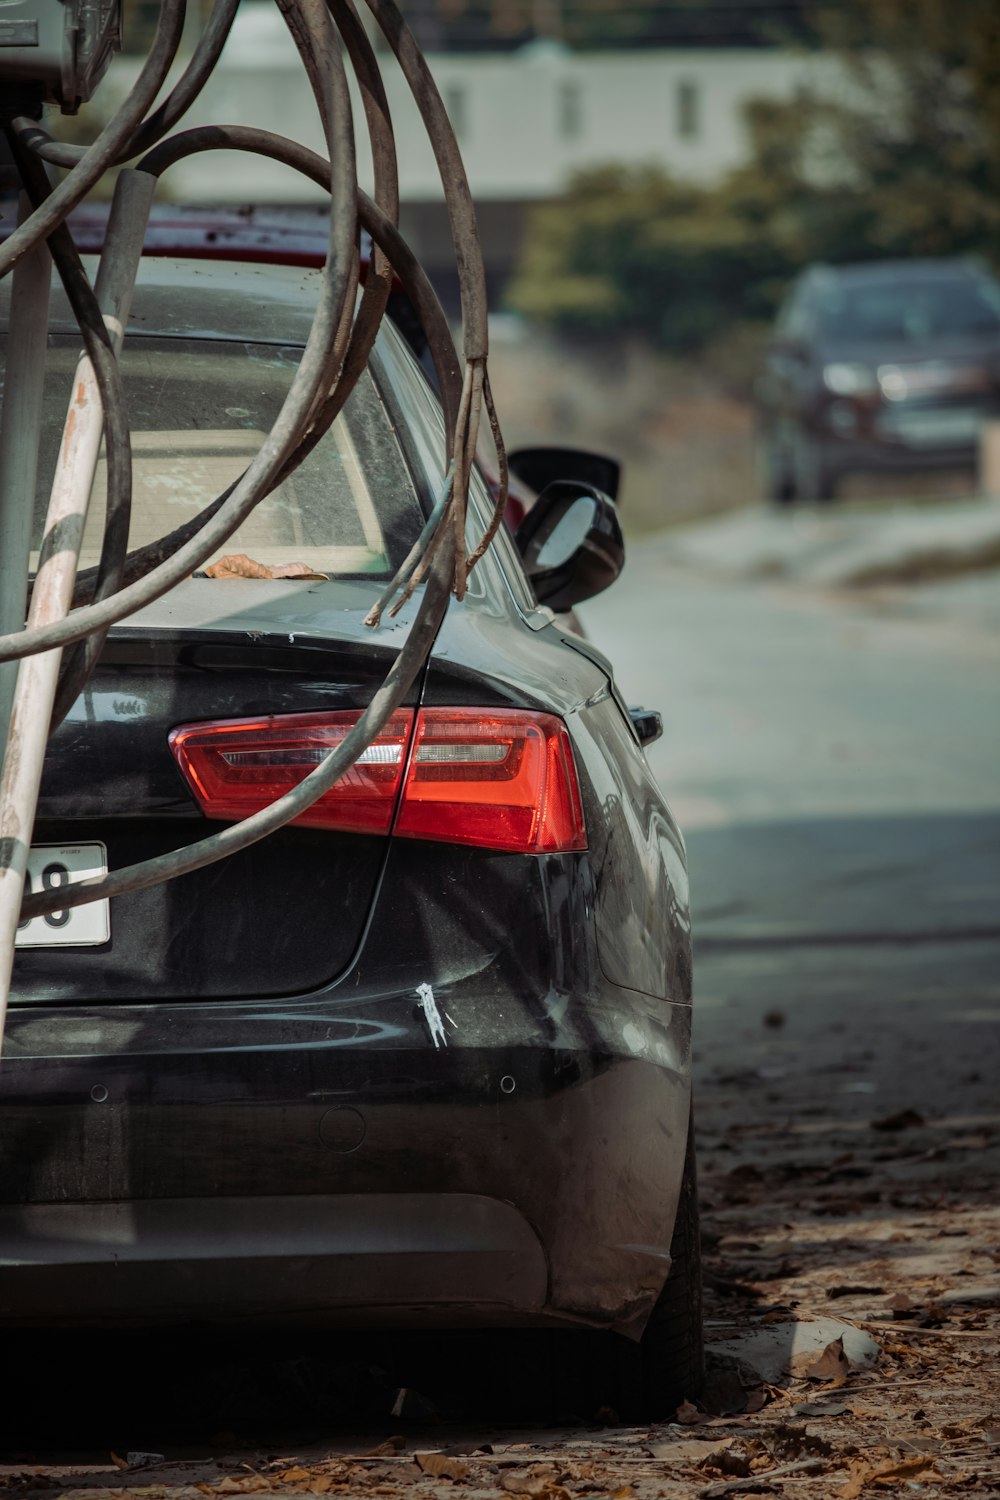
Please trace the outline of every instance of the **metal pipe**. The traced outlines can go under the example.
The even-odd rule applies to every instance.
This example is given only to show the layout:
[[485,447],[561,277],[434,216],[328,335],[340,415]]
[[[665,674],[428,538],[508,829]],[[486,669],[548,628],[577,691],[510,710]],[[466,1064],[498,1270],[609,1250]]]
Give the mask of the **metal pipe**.
[[[368,354],[389,288],[377,260],[351,329],[358,277],[356,229],[359,213],[410,289],[424,323],[441,383],[447,434],[447,454],[455,477],[428,541],[426,532],[397,610],[424,578],[427,584],[403,647],[355,729],[307,779],[264,810],[184,849],[23,900],[23,916],[140,889],[225,857],[290,821],[345,773],[399,702],[426,658],[448,601],[449,584],[464,592],[466,492],[481,404],[491,405],[485,378],[486,328],[485,280],[470,198],[457,146],[438,94],[394,0],[370,0],[421,109],[437,157],[450,216],[462,294],[466,363],[463,381],[450,335],[433,293],[394,224],[396,185],[392,131],[377,65],[363,39],[352,0],[277,0],[306,63],[327,144],[329,160],[246,127],[210,127],[161,142],[139,165],[151,179],[192,150],[226,147],[261,151],[313,176],[331,193],[330,240],[317,310],[296,375],[271,432],[245,475],[188,525],[124,560],[126,586],[67,615],[68,601],[56,612],[31,613],[27,629],[0,635],[1,660],[57,657],[62,646],[95,635],[166,590],[209,555],[283,476],[292,471],[339,411]],[[153,59],[152,53],[136,87],[96,144],[85,152],[67,178],[0,251],[0,275],[38,235],[48,234],[87,189],[99,150],[108,157],[126,116],[138,118]],[[331,34],[324,6],[338,23],[361,89],[376,163],[376,204],[357,193],[353,125],[340,48]],[[38,152],[47,151],[49,137],[35,121],[14,120],[17,141]],[[165,14],[185,0],[163,0],[154,54],[163,47]],[[121,548],[105,548],[114,565],[101,570],[115,589]],[[8,860],[22,859],[20,888],[30,829],[26,822],[22,848],[7,848]],[[111,425],[117,406],[104,379],[105,426]],[[41,755],[34,746],[30,758],[36,767],[32,812],[36,803]],[[78,681],[91,669],[94,652],[88,645]],[[96,376],[104,372],[102,345],[94,353]],[[69,267],[68,251],[57,258],[61,269]],[[81,599],[93,596],[89,577]],[[73,302],[81,328],[87,322]],[[6,847],[0,842],[0,876]]]
[[[41,242],[26,254],[14,268],[6,364],[7,373],[0,416],[0,635],[23,628],[27,598],[30,542],[36,485],[43,396],[52,263],[46,244]],[[0,746],[6,741],[17,676],[17,664],[0,662]],[[19,222],[24,223],[34,208],[24,192],[19,199]]]
[[[120,108],[74,166],[54,189],[51,195],[0,247],[0,276],[4,275],[27,250],[47,236],[91,190],[106,170],[120,160],[120,152],[127,145],[158,94],[176,55],[182,36],[186,0],[161,0],[161,8],[153,44],[137,80]],[[38,123],[31,118],[19,117],[12,122],[16,129],[23,127],[29,132]]]
[[[20,663],[0,788],[0,1039],[9,995],[15,941],[49,726],[62,651],[52,650]],[[28,625],[41,625],[63,618],[70,608],[88,507],[103,434],[104,416],[97,380],[90,358],[83,354],[77,367],[51,493]],[[106,249],[102,257],[95,290],[115,353],[121,348],[156,183],[148,174],[127,170],[118,175]]]

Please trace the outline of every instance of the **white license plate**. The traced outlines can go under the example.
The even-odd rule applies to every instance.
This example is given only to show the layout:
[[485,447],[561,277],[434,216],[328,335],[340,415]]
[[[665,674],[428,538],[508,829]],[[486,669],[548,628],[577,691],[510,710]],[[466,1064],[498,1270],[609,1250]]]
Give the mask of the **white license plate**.
[[915,447],[966,445],[973,443],[977,439],[982,420],[979,412],[959,409],[955,411],[919,411],[894,413],[893,431],[905,442]]
[[[30,919],[20,924],[16,936],[16,947],[65,946],[92,946],[106,943],[110,936],[109,899],[103,899]],[[103,843],[94,842],[76,845],[40,845],[29,850],[26,888],[35,893],[49,890],[87,876],[107,874],[107,850]]]

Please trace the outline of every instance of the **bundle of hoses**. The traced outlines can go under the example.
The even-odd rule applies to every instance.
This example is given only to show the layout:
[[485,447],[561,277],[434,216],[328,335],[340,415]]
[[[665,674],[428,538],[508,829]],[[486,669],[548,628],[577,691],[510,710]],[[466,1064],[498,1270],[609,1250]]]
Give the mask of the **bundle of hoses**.
[[[485,280],[472,203],[457,143],[427,64],[393,0],[366,0],[414,95],[438,163],[451,225],[461,296],[464,349],[460,360],[436,293],[397,229],[399,199],[396,154],[386,94],[375,52],[352,0],[277,0],[309,78],[328,148],[328,160],[285,138],[247,126],[211,126],[169,133],[211,78],[240,0],[217,0],[187,67],[163,104],[151,110],[180,46],[186,0],[164,0],[150,52],[129,95],[90,147],[57,143],[34,117],[12,113],[2,120],[31,208],[0,249],[0,277],[45,241],[80,329],[107,459],[107,508],[99,564],[78,574],[75,568],[87,497],[71,516],[59,513],[58,480],[49,507],[25,628],[0,637],[0,662],[21,661],[0,791],[0,1035],[17,921],[159,883],[230,855],[287,824],[327,791],[361,755],[403,700],[430,650],[452,591],[461,599],[469,572],[489,545],[501,521],[506,500],[507,466],[488,383]],[[367,363],[396,275],[422,323],[438,379],[446,432],[446,486],[419,539],[367,618],[372,626],[425,585],[404,644],[355,727],[303,781],[265,809],[188,846],[112,872],[22,897],[45,742],[90,679],[110,627],[159,597],[204,564],[265,496],[293,472],[333,423]],[[117,356],[148,215],[160,175],[192,153],[225,149],[259,153],[300,172],[330,193],[329,242],[311,333],[275,424],[242,477],[189,522],[151,544],[128,552],[132,481],[130,438]],[[466,498],[483,406],[493,429],[500,481],[491,523],[471,553],[466,548]],[[91,285],[65,221],[106,173],[119,170],[98,280]],[[372,198],[358,187],[348,66],[359,87],[374,168]],[[359,239],[362,228],[371,236],[374,252],[361,290]],[[45,163],[69,170],[53,189]],[[78,540],[67,570],[66,534]]]

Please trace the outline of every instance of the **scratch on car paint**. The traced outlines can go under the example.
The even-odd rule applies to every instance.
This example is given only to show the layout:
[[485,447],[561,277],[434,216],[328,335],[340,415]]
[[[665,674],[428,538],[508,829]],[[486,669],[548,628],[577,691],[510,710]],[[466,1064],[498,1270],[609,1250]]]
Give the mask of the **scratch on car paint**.
[[417,986],[417,993],[424,1011],[430,1033],[435,1049],[442,1045],[447,1046],[448,1040],[444,1025],[430,984],[424,983]]

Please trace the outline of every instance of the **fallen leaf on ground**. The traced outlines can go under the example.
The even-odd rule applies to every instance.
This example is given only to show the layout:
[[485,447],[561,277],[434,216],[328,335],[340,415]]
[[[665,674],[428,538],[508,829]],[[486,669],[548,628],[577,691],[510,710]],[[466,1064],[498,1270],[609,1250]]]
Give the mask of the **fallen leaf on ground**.
[[270,1481],[261,1475],[255,1474],[236,1478],[229,1476],[223,1478],[213,1483],[199,1484],[194,1487],[207,1495],[215,1495],[238,1494],[266,1490],[270,1488]]
[[700,1396],[701,1405],[713,1416],[723,1416],[740,1414],[747,1410],[748,1397],[737,1360],[717,1355],[708,1360],[705,1384]]
[[405,1437],[401,1435],[393,1435],[362,1455],[366,1457],[375,1457],[390,1456],[400,1453],[405,1449],[406,1443]]
[[717,1441],[709,1448],[710,1439],[700,1440],[685,1440],[681,1439],[671,1442],[657,1442],[644,1445],[646,1450],[653,1458],[678,1463],[694,1462],[699,1463],[711,1452],[717,1452],[733,1443],[736,1439],[730,1438],[720,1445]]
[[719,1474],[732,1478],[746,1478],[751,1474],[750,1456],[732,1445],[726,1445],[725,1447],[714,1449],[701,1460],[699,1467],[707,1473]]
[[826,1381],[844,1380],[851,1373],[851,1366],[843,1346],[843,1335],[826,1346],[820,1354],[806,1353],[795,1356],[792,1362],[792,1373],[801,1378]]
[[706,1420],[705,1415],[692,1403],[685,1400],[678,1406],[675,1416],[675,1421],[682,1425],[698,1425]]
[[552,1465],[536,1465],[525,1471],[512,1470],[504,1473],[500,1481],[501,1488],[511,1494],[525,1497],[529,1500],[571,1500],[569,1493],[559,1482],[560,1472]]
[[461,1481],[468,1477],[470,1466],[460,1459],[433,1452],[419,1453],[414,1453],[414,1459],[421,1471],[435,1478],[445,1478],[455,1481]]
[[852,1463],[849,1467],[849,1482],[837,1492],[841,1500],[858,1500],[868,1485],[878,1488],[888,1488],[920,1476],[928,1477],[934,1470],[934,1461],[926,1457],[917,1457],[874,1467],[866,1463]]

